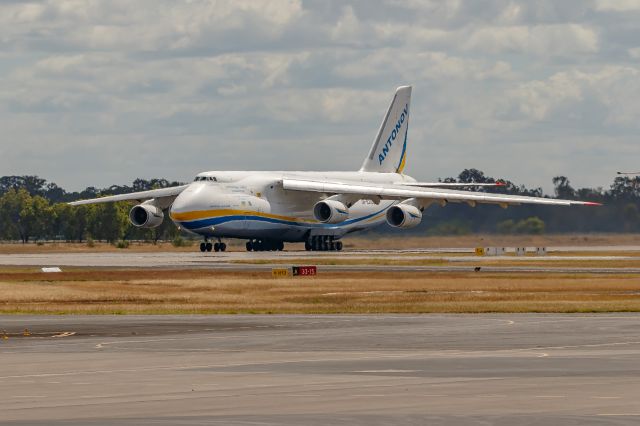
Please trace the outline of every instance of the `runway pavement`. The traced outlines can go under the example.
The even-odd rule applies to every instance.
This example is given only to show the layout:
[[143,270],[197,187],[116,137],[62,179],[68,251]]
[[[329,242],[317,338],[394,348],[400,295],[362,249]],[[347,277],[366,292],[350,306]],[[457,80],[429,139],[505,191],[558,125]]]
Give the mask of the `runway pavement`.
[[[557,267],[550,263],[555,260],[569,261],[574,260],[633,260],[639,257],[610,255],[555,256],[517,257],[512,256],[496,257],[484,257],[461,255],[471,249],[458,249],[457,255],[451,255],[453,249],[437,250],[407,250],[401,251],[389,250],[329,252],[288,251],[284,252],[228,252],[222,253],[170,252],[141,253],[137,252],[83,253],[0,254],[0,266],[22,266],[45,267],[50,266],[75,267],[118,268],[201,268],[227,270],[269,270],[273,267],[284,266],[280,262],[288,259],[296,263],[303,261],[310,264],[324,258],[334,258],[358,260],[358,264],[328,265],[319,265],[319,270],[332,271],[396,271],[457,272],[474,271],[476,266],[481,266],[482,272],[557,273],[632,274],[640,274],[640,267]],[[413,261],[423,259],[441,260],[450,263],[446,265],[392,265],[376,264],[375,259]],[[484,265],[488,261],[492,261],[500,260],[549,263],[549,265],[516,266]],[[472,266],[455,264],[461,262],[473,262]]]
[[[186,316],[70,316],[64,317],[0,316],[0,328],[8,331],[9,339],[0,341],[0,422],[10,424],[64,425],[138,424],[302,425],[470,424],[527,425],[639,424],[640,410],[640,314],[585,315],[503,315]],[[22,335],[27,328],[31,336]]]

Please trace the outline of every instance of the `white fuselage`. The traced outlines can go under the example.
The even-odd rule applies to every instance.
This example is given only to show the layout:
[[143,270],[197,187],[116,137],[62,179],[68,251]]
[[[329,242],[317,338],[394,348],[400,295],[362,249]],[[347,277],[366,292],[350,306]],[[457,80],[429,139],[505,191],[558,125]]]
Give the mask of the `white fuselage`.
[[390,200],[377,201],[366,199],[355,202],[349,209],[348,219],[336,224],[322,223],[314,218],[313,209],[316,203],[327,198],[328,194],[288,191],[282,190],[282,179],[338,180],[342,182],[387,184],[415,181],[408,176],[396,173],[350,172],[241,172],[201,172],[194,182],[178,195],[171,206],[170,215],[177,226],[206,237],[273,239],[283,241],[304,241],[314,235],[325,235],[339,238],[348,233],[374,227],[384,223],[387,209],[398,202]]

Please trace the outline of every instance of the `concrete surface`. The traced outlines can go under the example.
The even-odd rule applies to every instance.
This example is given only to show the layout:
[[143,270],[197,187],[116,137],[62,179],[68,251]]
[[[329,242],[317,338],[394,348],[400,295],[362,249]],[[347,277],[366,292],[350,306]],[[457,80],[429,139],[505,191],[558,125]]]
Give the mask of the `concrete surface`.
[[[6,330],[10,338],[0,341],[0,422],[8,424],[67,425],[138,424],[311,425],[461,424],[538,425],[638,424],[640,420],[640,314],[583,315],[507,314],[503,315],[417,315],[269,316],[70,316],[64,317],[0,316],[0,330]],[[22,335],[27,328],[31,336]]]
[[[299,258],[312,265],[317,258],[336,257],[362,260],[362,265],[320,265],[318,270],[337,271],[415,271],[448,272],[473,271],[475,266],[480,266],[484,272],[562,273],[635,274],[640,273],[640,267],[611,268],[607,267],[566,267],[544,266],[486,266],[483,262],[501,260],[516,261],[537,261],[542,262],[558,260],[627,260],[640,258],[627,256],[595,256],[591,255],[564,257],[555,256],[513,257],[448,256],[444,254],[436,256],[424,256],[428,253],[433,255],[436,251],[377,251],[314,252],[298,251],[276,252],[232,252],[220,253],[178,252],[137,253],[125,251],[114,253],[54,253],[32,254],[0,254],[0,266],[68,267],[129,268],[200,268],[230,270],[266,270],[287,265],[267,263],[271,260],[291,259],[293,263],[300,263]],[[443,259],[453,264],[441,266],[366,265],[371,259],[400,260],[412,261],[418,259]],[[463,261],[474,262],[474,266],[461,266],[454,263]],[[260,263],[237,263],[238,261],[245,262],[255,261]]]

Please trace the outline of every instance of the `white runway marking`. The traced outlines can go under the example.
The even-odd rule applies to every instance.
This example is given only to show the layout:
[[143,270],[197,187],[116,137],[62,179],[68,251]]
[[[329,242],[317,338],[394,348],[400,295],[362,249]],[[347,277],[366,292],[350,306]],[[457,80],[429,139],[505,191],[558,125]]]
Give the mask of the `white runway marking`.
[[55,338],[67,337],[72,336],[76,334],[76,332],[64,332],[59,334],[53,335],[50,337]]

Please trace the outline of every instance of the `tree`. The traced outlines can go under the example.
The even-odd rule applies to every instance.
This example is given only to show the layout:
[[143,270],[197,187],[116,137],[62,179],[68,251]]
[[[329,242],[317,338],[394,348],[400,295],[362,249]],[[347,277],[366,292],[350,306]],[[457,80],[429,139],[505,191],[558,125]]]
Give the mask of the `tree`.
[[14,188],[10,188],[2,197],[2,203],[3,229],[6,238],[12,239],[19,238],[23,243],[27,242],[29,237],[27,224],[23,218],[27,215],[23,212],[29,209],[31,204],[31,195],[24,189],[15,190]]
[[627,232],[637,231],[640,226],[640,213],[636,204],[632,203],[627,203],[624,207],[622,213],[624,220],[624,227]]
[[88,229],[89,233],[93,238],[106,240],[112,243],[122,238],[128,223],[126,204],[120,203],[106,203],[89,206],[88,220],[89,224]]
[[575,195],[575,190],[571,187],[570,182],[568,178],[563,176],[557,176],[552,179],[555,189],[555,194],[557,198],[566,199],[574,199],[576,194]]

